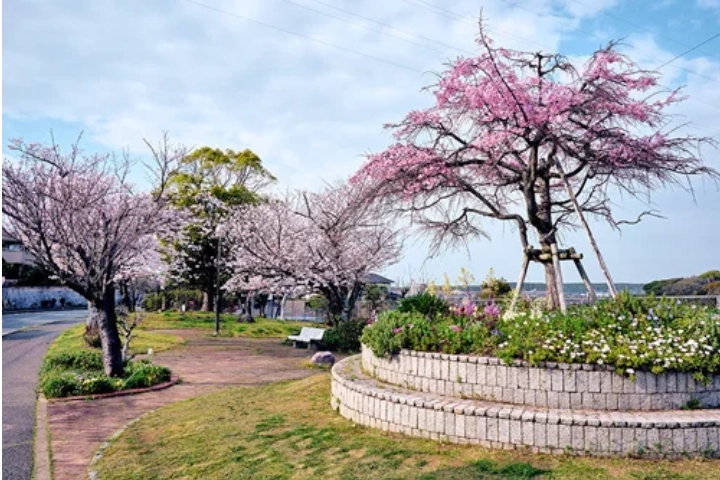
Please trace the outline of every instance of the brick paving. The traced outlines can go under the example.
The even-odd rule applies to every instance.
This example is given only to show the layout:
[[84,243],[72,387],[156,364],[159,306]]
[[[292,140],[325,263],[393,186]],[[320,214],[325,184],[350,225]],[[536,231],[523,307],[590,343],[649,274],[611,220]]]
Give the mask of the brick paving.
[[130,421],[148,412],[168,404],[212,392],[228,386],[239,385],[251,385],[305,377],[318,372],[304,367],[302,363],[310,358],[315,351],[299,349],[281,345],[278,339],[211,338],[203,336],[203,332],[193,331],[172,331],[187,340],[187,345],[168,351],[155,354],[154,362],[171,368],[181,378],[182,383],[164,390],[128,396],[108,398],[90,401],[57,402],[48,404],[48,423],[52,438],[51,442],[52,460],[55,480],[87,479],[88,464],[104,441]]

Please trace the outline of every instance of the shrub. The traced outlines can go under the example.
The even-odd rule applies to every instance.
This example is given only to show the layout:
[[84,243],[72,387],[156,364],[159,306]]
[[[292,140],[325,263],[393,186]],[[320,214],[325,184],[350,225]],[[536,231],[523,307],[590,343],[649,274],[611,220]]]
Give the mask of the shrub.
[[614,365],[617,372],[633,375],[637,368],[658,373],[669,370],[687,371],[699,375],[720,372],[720,313],[715,309],[686,304],[669,299],[641,298],[623,292],[615,299],[602,300],[595,304],[569,307],[567,313],[534,311],[523,311],[498,317],[475,308],[456,308],[454,312],[431,320],[416,312],[384,312],[375,324],[365,329],[361,340],[379,356],[396,353],[403,348],[425,351],[472,354],[479,353],[497,356],[507,362],[520,358],[534,364],[545,361]]
[[328,350],[350,353],[360,351],[360,339],[365,326],[367,325],[366,321],[359,319],[351,319],[338,322],[324,333],[323,342]]
[[699,277],[706,281],[711,282],[715,282],[720,281],[720,270],[711,270],[699,275]]
[[169,381],[171,377],[171,371],[167,368],[159,365],[155,365],[147,360],[135,362],[129,362],[124,373],[126,377],[122,385],[122,389],[145,388],[157,384]]
[[103,371],[103,366],[102,353],[98,351],[79,350],[75,351],[49,355],[46,356],[43,363],[43,370],[60,369],[66,370],[89,371]]
[[720,281],[715,281],[708,283],[705,287],[705,293],[708,295],[720,295]]
[[40,383],[40,390],[46,397],[51,398],[64,397],[77,395],[81,390],[80,378],[77,373],[69,371],[52,371],[42,376]]
[[92,395],[96,394],[109,393],[117,390],[118,382],[102,374],[97,375],[80,376],[80,395]]
[[142,306],[144,310],[149,311],[155,311],[160,310],[162,305],[162,301],[161,296],[155,293],[150,293],[145,295],[142,301]]
[[[397,310],[383,312],[375,323],[365,328],[361,338],[362,343],[370,347],[376,356],[383,356],[397,353],[403,348],[415,347],[419,350],[421,346],[410,340],[408,332],[417,325],[419,332],[426,332],[430,330],[428,319],[422,313],[415,311],[403,311]],[[434,335],[428,335],[427,340],[433,339]]]
[[449,304],[443,299],[426,292],[424,293],[404,298],[398,303],[397,311],[403,313],[416,312],[431,317],[446,314],[449,310]]

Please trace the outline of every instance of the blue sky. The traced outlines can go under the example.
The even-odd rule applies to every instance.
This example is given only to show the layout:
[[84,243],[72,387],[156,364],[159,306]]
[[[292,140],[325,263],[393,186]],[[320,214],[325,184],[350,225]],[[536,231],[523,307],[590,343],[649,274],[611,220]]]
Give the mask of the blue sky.
[[[7,0],[3,6],[3,152],[9,139],[48,140],[50,128],[65,146],[83,130],[86,151],[117,151],[128,146],[139,159],[145,154],[142,138],[155,139],[166,129],[173,139],[191,145],[255,150],[279,180],[278,188],[319,188],[324,182],[351,175],[361,164],[366,153],[383,149],[391,141],[382,124],[400,119],[408,110],[428,106],[431,97],[420,91],[447,60],[475,51],[476,18],[482,9],[489,32],[497,44],[518,49],[560,52],[579,61],[611,39],[624,39],[623,49],[645,68],[658,67],[720,31],[720,0],[655,1],[583,0],[476,1],[402,0],[155,0],[140,2],[116,0]],[[641,283],[655,278],[690,275],[720,266],[720,194],[716,185],[698,182],[694,198],[682,190],[660,192],[651,199],[667,219],[649,219],[618,234],[602,224],[592,224],[615,280]],[[445,271],[454,279],[462,266],[471,270],[479,282],[491,267],[498,274],[514,281],[520,267],[520,246],[515,234],[499,224],[487,224],[493,239],[471,242],[468,252],[448,252],[427,261],[427,245],[421,240],[410,241],[403,260],[383,272],[398,281],[440,279]],[[720,37],[662,68],[662,84],[670,88],[684,84],[690,99],[674,111],[676,123],[690,123],[685,131],[720,139]],[[583,234],[568,234],[563,240],[586,254],[586,267],[594,281],[603,281]],[[632,218],[645,206],[618,196],[617,207]],[[720,169],[720,154],[705,150],[706,163]],[[531,282],[544,279],[540,266],[530,269]],[[566,280],[577,280],[572,271],[565,271]],[[143,172],[136,172],[137,182],[143,182]]]

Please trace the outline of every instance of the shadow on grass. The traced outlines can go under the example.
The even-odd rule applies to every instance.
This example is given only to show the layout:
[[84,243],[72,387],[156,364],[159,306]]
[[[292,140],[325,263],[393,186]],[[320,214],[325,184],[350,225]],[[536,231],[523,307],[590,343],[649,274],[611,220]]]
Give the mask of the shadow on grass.
[[512,463],[502,466],[497,465],[495,462],[488,460],[479,460],[465,466],[445,468],[429,473],[421,475],[417,480],[527,480],[534,479],[542,475],[549,473],[549,471],[536,468],[528,463]]

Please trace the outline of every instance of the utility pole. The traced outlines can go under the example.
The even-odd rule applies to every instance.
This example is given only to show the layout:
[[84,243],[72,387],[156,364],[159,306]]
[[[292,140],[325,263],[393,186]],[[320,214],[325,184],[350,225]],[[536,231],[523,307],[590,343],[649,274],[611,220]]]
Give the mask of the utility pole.
[[216,271],[216,281],[215,304],[215,335],[219,335],[220,321],[220,304],[221,300],[220,281],[220,261],[222,252],[221,245],[221,238],[219,235],[217,238],[218,245],[217,243]]

